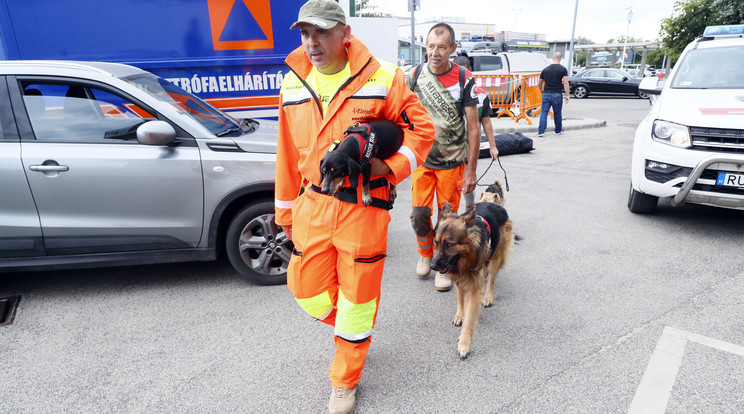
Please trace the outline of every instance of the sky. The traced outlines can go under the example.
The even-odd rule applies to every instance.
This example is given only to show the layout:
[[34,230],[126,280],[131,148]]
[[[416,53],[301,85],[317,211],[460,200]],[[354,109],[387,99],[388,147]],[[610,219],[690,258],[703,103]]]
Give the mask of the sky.
[[[496,31],[512,31],[541,33],[546,35],[546,40],[570,40],[573,26],[573,19],[576,0],[538,0],[511,2],[500,0],[420,0],[421,9],[415,12],[416,20],[420,22],[433,18],[439,18],[443,16],[464,18],[467,23],[492,24]],[[674,0],[578,0],[578,10],[576,20],[575,38],[584,37],[596,43],[604,43],[610,39],[625,36],[627,29],[629,37],[652,41],[659,39],[661,19],[671,16],[674,10]],[[396,16],[410,16],[407,6],[407,0],[369,0],[370,5],[378,5],[378,11]],[[632,18],[628,25],[628,13],[632,6]]]

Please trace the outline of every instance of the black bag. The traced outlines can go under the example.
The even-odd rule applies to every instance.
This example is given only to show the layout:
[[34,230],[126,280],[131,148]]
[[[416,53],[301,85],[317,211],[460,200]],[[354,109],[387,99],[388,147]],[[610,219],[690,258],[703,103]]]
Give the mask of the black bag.
[[496,146],[499,152],[499,156],[529,152],[534,149],[532,139],[524,135],[520,131],[512,134],[507,133],[495,135],[494,138]]

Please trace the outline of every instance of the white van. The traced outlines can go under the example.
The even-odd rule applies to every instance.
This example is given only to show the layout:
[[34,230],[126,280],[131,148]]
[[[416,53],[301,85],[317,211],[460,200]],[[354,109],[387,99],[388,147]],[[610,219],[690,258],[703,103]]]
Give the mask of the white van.
[[480,75],[534,74],[539,73],[547,66],[551,63],[545,55],[540,53],[524,52],[512,52],[484,53],[480,52],[467,54],[470,60],[473,74]]

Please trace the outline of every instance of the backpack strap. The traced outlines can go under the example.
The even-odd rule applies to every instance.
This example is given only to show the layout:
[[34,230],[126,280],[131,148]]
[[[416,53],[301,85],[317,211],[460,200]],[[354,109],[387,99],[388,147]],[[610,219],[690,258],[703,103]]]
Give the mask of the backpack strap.
[[[459,66],[459,80],[460,92],[460,96],[464,104],[464,93],[465,73],[466,69],[462,66]],[[461,114],[464,119],[465,115],[464,105],[461,104]]]
[[415,67],[414,66],[411,82],[409,86],[411,91],[414,91],[415,86],[419,77],[420,73],[423,68],[424,64],[426,64],[426,62],[421,62],[420,64]]

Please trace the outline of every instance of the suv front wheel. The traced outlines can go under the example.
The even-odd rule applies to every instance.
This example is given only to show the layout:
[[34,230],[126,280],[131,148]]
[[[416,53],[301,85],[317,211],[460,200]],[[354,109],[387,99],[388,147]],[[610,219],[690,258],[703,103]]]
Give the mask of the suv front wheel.
[[287,269],[292,252],[293,244],[286,235],[281,227],[275,223],[273,201],[260,201],[246,206],[234,217],[229,226],[226,238],[226,248],[229,259],[232,265],[242,277],[252,282],[262,285],[276,285],[286,283],[287,275]]

